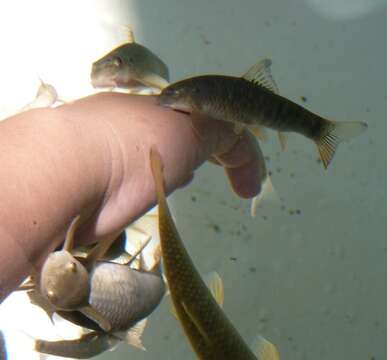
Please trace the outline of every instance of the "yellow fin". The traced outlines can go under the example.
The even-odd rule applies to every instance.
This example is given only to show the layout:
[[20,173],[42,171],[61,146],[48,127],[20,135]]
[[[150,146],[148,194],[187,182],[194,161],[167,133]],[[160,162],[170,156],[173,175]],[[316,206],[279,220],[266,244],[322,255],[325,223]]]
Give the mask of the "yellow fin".
[[316,139],[315,142],[318,148],[319,154],[325,168],[327,168],[331,161],[340,142],[348,140],[363,133],[368,127],[367,123],[359,122],[343,122],[331,121],[325,120],[327,121],[326,130],[319,139]]
[[249,125],[248,128],[257,139],[264,142],[267,142],[268,138],[268,134],[265,128],[255,125]]
[[279,90],[277,85],[274,80],[270,69],[272,62],[270,59],[263,59],[251,67],[242,77],[246,80],[251,82],[256,83],[261,86],[274,93],[278,94]]
[[278,136],[282,152],[283,150],[284,152],[287,148],[288,144],[287,138],[287,135],[282,132],[278,132]]
[[257,357],[257,359],[262,360],[279,360],[280,358],[279,353],[275,345],[270,342],[260,335],[259,334],[253,343],[252,348],[253,352]]
[[211,293],[214,298],[220,307],[223,307],[224,301],[224,289],[223,282],[221,278],[217,272],[214,271],[205,276],[205,282]]
[[280,200],[278,195],[272,183],[271,178],[268,174],[266,178],[264,181],[261,186],[261,190],[259,194],[253,198],[251,202],[250,213],[251,217],[255,217],[257,209],[260,205],[263,199],[268,199],[273,203],[279,204]]
[[143,75],[137,80],[148,87],[149,87],[160,90],[160,91],[170,84],[169,83],[168,81],[162,77],[154,73],[148,73]]

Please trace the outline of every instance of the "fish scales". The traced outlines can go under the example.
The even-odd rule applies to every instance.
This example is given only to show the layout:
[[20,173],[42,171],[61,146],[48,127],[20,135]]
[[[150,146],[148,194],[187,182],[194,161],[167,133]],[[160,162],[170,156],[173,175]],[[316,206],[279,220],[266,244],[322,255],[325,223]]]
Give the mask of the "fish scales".
[[[163,187],[158,183],[157,187],[159,210],[159,227],[161,247],[163,255],[164,271],[167,278],[173,303],[184,330],[196,353],[200,359],[234,359],[258,359],[245,343],[241,337],[215,300],[195,267],[177,231],[164,196]],[[152,164],[155,178],[160,178],[161,174],[157,174],[157,165]]]
[[[164,283],[159,274],[142,271],[138,271],[127,266],[108,262],[98,262],[91,273],[91,289],[89,302],[100,314],[108,319],[112,326],[112,331],[126,330],[138,321],[146,317],[157,307],[161,300],[164,293]],[[141,299],[138,298],[141,294]]]
[[349,140],[365,131],[368,127],[366,123],[357,121],[349,121],[343,122],[326,119],[279,95],[278,88],[271,75],[270,68],[271,62],[268,58],[253,65],[242,77],[237,77],[221,75],[203,75],[178,81],[164,88],[159,96],[159,104],[180,111],[193,115],[206,116],[210,119],[229,121],[235,125],[234,129],[237,134],[245,127],[251,130],[262,127],[270,128],[279,132],[281,147],[285,148],[284,132],[295,132],[301,134],[310,139],[316,144],[325,169],[329,165],[340,142]]

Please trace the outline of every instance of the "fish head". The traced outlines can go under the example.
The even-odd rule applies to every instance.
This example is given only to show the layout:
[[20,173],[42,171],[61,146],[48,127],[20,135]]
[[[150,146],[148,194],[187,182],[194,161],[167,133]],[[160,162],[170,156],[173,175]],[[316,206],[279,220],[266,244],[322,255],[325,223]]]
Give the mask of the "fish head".
[[158,98],[158,103],[162,106],[171,108],[175,110],[190,114],[194,111],[200,112],[206,104],[207,98],[206,94],[207,94],[206,88],[201,85],[200,82],[197,82],[192,79],[188,79],[170,85],[164,88]]
[[90,291],[89,275],[86,269],[76,258],[66,251],[58,251],[50,254],[43,265],[40,276],[39,283],[41,294],[53,305],[58,309],[69,310],[78,308],[83,305],[87,304]]
[[95,88],[108,87],[117,87],[117,82],[116,80],[122,70],[124,62],[121,56],[111,54],[113,55],[108,55],[97,61],[92,64],[91,77],[92,86]]

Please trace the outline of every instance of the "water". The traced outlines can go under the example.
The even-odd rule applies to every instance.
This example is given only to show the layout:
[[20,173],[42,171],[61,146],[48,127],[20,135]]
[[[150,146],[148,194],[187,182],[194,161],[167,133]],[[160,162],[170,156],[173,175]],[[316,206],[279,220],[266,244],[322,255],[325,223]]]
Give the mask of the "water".
[[[386,359],[387,311],[385,303],[387,285],[385,205],[387,201],[385,160],[387,156],[385,110],[387,102],[384,35],[387,30],[387,8],[382,1],[342,0],[321,2],[313,0],[235,1],[106,1],[84,2],[69,30],[70,13],[56,23],[57,11],[45,1],[35,2],[47,11],[40,21],[51,23],[54,51],[49,52],[46,38],[24,34],[43,51],[33,54],[33,67],[21,67],[19,78],[4,77],[1,86],[3,107],[25,105],[35,93],[34,80],[37,73],[51,81],[64,96],[80,96],[89,93],[88,75],[90,62],[125,39],[113,25],[130,23],[135,30],[137,40],[154,51],[169,65],[172,81],[196,74],[213,73],[240,75],[260,58],[269,57],[273,60],[272,70],[282,95],[330,119],[366,121],[370,127],[367,132],[350,143],[341,145],[329,169],[325,171],[317,159],[316,151],[309,141],[297,135],[289,135],[289,149],[281,154],[276,136],[273,132],[269,142],[262,145],[263,152],[270,157],[268,165],[273,172],[273,183],[283,200],[283,208],[262,207],[255,220],[248,216],[249,202],[237,198],[230,189],[221,169],[212,165],[204,165],[188,188],[176,192],[173,198],[179,229],[200,272],[218,271],[225,284],[225,311],[248,344],[258,331],[278,346],[282,359]],[[191,359],[195,358],[177,322],[169,313],[169,298],[150,317],[144,337],[145,353],[122,344],[114,351],[102,355],[97,359]],[[17,43],[22,43],[23,36],[12,38],[12,30],[2,42],[4,55]],[[2,59],[16,73],[21,61],[20,56],[3,55]],[[22,28],[24,15],[14,11],[10,28]],[[56,5],[68,9],[77,8],[78,2],[69,0],[66,5]],[[83,19],[88,26],[81,27]]]

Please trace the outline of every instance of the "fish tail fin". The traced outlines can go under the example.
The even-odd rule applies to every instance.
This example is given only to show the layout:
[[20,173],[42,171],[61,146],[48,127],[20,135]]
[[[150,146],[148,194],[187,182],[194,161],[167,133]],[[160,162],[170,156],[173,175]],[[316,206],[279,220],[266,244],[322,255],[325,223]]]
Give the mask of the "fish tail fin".
[[253,344],[252,349],[257,358],[261,360],[279,360],[280,358],[279,353],[275,345],[270,342],[263,337],[259,335],[258,335]]
[[330,121],[326,120],[327,122],[326,129],[323,133],[321,137],[315,140],[321,159],[325,168],[327,168],[331,161],[340,142],[349,140],[354,137],[358,136],[366,130],[368,126],[365,122],[344,122]]
[[258,207],[261,203],[263,199],[270,199],[270,201],[275,203],[279,203],[279,197],[272,183],[271,178],[268,174],[265,180],[262,185],[260,193],[252,199],[251,204],[250,211],[251,217],[255,217],[256,215],[256,211]]

